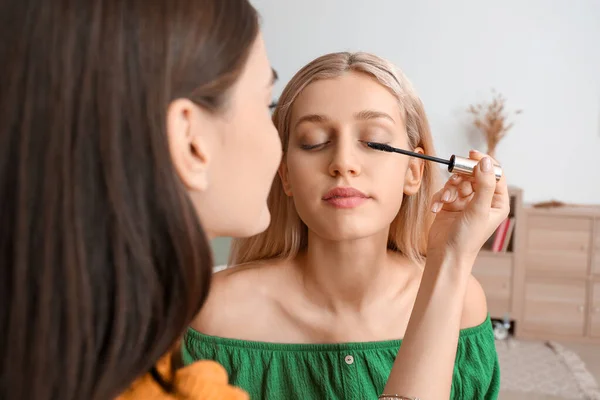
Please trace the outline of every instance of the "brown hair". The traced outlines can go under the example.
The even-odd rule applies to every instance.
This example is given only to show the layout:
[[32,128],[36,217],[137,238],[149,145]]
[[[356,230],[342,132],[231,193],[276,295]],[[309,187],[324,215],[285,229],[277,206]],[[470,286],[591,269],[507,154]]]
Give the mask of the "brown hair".
[[259,30],[256,10],[245,0],[177,0],[143,1],[115,0],[91,1],[65,0],[53,5],[41,0],[2,1],[0,7],[0,185],[0,398],[37,399],[108,399],[120,394],[136,377],[153,370],[153,365],[173,346],[202,305],[209,289],[212,262],[209,244],[183,186],[171,163],[165,129],[168,103],[183,96],[214,113],[226,108],[228,92],[240,75]]
[[[354,53],[342,52],[328,54],[315,59],[296,73],[283,91],[273,116],[274,123],[278,130],[284,149],[284,157],[288,145],[290,133],[290,122],[293,105],[297,97],[310,83],[319,80],[336,78],[348,71],[354,71],[368,75],[385,87],[397,98],[399,107],[404,116],[410,148],[422,147],[426,154],[433,155],[434,151],[431,133],[423,105],[411,84],[402,71],[386,60],[368,53]],[[284,192],[280,177],[276,176],[268,201],[269,209],[272,215],[270,227],[264,232],[251,238],[235,239],[232,243],[230,265],[270,259],[291,259],[307,246],[307,228],[298,215],[293,202]],[[403,254],[416,263],[422,263],[425,255],[428,234],[432,219],[428,207],[429,200],[437,186],[438,180],[437,172],[430,163],[425,163],[421,186],[416,194],[404,198],[400,210],[391,225],[388,240],[388,248]]]

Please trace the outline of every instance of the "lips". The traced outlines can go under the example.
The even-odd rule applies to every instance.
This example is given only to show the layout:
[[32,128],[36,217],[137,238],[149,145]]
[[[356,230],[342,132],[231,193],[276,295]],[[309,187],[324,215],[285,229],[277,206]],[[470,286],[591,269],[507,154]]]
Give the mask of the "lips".
[[367,201],[370,197],[358,190],[354,188],[350,187],[336,187],[331,190],[324,195],[322,199],[331,205],[337,208],[353,208],[357,207]]

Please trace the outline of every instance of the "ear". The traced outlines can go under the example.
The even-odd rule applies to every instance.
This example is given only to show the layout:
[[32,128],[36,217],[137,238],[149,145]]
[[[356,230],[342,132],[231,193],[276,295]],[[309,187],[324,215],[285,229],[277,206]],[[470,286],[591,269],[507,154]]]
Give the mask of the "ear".
[[293,194],[291,185],[289,181],[289,173],[285,159],[285,155],[284,155],[280,164],[280,166],[278,172],[282,183],[283,189],[286,195],[291,197]]
[[208,168],[210,161],[209,130],[214,129],[214,125],[200,107],[187,99],[177,99],[170,104],[167,111],[167,135],[171,157],[176,171],[181,180],[189,191],[205,191],[208,186]]
[[[414,157],[409,157],[409,162],[405,177],[404,184],[404,193],[408,196],[413,195],[417,193],[421,185],[423,175],[424,167],[424,160]],[[424,154],[424,150],[419,147],[413,150],[413,152]]]

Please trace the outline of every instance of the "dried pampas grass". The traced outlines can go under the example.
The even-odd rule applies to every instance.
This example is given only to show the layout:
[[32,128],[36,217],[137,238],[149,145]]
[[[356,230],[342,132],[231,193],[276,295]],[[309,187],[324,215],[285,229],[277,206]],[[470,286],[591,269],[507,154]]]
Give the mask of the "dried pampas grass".
[[[492,90],[493,96],[491,103],[481,103],[469,106],[467,110],[473,117],[473,124],[484,134],[487,144],[487,152],[490,156],[495,157],[495,151],[497,146],[500,141],[513,126],[514,122],[508,122],[509,113],[505,110],[506,99],[502,95],[494,90]],[[516,115],[522,113],[522,110],[517,110],[513,113]]]

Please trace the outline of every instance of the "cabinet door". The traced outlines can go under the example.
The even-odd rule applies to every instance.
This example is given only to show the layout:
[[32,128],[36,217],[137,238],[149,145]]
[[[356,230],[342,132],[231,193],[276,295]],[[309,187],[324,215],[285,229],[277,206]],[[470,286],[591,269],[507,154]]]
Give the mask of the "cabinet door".
[[593,284],[592,303],[590,309],[590,335],[593,337],[600,337],[600,281],[598,281]]
[[528,217],[527,238],[527,247],[525,257],[525,265],[528,275],[582,278],[588,277],[589,255],[593,221],[591,218],[541,215],[532,215]]
[[513,258],[510,254],[492,253],[481,252],[478,256],[473,268],[473,275],[480,283],[485,293],[489,312],[492,318],[502,318],[511,311],[511,290],[512,262]]
[[584,335],[584,331],[586,311],[586,281],[565,282],[560,280],[549,280],[528,279],[525,284],[524,316],[522,324],[524,330],[530,332],[538,332],[542,334],[546,334],[580,337]]
[[594,239],[594,247],[592,257],[592,273],[596,275],[600,276],[600,218],[595,220]]

